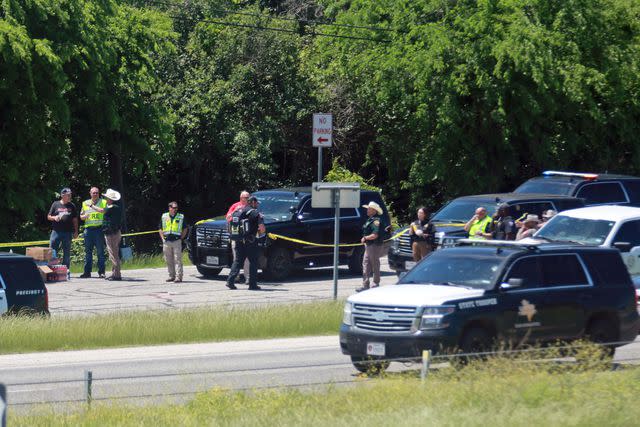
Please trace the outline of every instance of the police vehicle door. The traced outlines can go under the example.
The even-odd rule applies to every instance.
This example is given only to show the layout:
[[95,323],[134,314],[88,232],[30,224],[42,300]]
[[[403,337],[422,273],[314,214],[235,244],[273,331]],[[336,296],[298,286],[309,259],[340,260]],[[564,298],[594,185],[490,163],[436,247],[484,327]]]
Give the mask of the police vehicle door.
[[622,224],[612,240],[612,246],[616,243],[627,243],[630,245],[617,247],[620,251],[628,271],[631,276],[635,276],[640,275],[640,220],[632,220]]
[[6,313],[8,310],[8,306],[6,294],[6,284],[3,277],[1,273],[0,274],[0,315]]
[[[330,208],[312,208],[310,198],[303,207],[302,212],[303,217],[302,222],[304,229],[304,235],[303,239],[313,243],[324,244],[333,244],[334,209]],[[301,255],[305,257],[326,256],[332,256],[334,248],[325,246],[319,246],[305,245],[301,251]]]

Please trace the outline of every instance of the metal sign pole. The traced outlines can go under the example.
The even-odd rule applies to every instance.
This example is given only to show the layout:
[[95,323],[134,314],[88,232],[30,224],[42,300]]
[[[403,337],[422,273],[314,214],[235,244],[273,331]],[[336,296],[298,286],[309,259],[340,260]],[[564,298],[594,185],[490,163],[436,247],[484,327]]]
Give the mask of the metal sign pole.
[[322,182],[322,147],[318,147],[318,181],[316,182]]
[[340,213],[340,189],[333,189],[333,195],[335,211],[334,238],[334,254],[333,277],[333,299],[336,300],[337,298],[338,266],[339,260],[339,249]]

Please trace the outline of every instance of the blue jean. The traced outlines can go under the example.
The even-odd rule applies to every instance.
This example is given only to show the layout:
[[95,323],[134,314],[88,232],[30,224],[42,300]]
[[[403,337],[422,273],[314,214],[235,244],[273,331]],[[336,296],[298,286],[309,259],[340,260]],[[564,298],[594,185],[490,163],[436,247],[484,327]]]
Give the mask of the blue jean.
[[105,240],[103,230],[99,227],[89,227],[84,230],[85,257],[84,272],[86,274],[91,274],[93,259],[93,248],[96,248],[97,255],[98,273],[103,275],[105,272]]
[[58,257],[61,244],[64,252],[63,259],[63,264],[70,268],[70,259],[71,245],[73,234],[73,232],[67,232],[57,231],[53,230],[50,237],[50,247],[55,250]]

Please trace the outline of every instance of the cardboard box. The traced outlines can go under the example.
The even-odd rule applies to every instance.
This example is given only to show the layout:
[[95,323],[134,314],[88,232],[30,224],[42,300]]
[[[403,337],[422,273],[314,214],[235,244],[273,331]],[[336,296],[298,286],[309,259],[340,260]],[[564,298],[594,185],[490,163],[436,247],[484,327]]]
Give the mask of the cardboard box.
[[47,282],[49,278],[49,275],[53,273],[53,270],[47,266],[45,265],[39,265],[38,268],[41,276],[44,282]]
[[27,247],[26,250],[26,256],[32,257],[35,261],[48,261],[52,258],[53,250],[47,247]]

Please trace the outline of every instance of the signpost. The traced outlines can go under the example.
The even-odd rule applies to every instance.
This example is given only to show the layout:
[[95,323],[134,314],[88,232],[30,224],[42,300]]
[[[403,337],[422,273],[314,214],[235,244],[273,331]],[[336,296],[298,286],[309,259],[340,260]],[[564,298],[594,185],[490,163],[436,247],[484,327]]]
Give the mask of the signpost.
[[313,116],[312,147],[318,147],[318,182],[322,182],[322,148],[328,148],[332,147],[332,114],[316,113]]
[[315,182],[312,186],[312,208],[329,208],[333,207],[335,209],[334,238],[333,283],[333,299],[337,300],[337,290],[339,251],[340,208],[358,208],[360,205],[360,183],[346,183],[334,182],[330,183],[320,182]]

